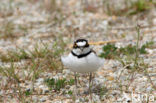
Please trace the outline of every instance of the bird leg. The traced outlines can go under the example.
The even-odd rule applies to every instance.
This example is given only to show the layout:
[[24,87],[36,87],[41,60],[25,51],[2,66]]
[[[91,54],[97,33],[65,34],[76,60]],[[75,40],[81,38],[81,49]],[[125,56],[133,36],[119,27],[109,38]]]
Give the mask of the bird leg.
[[91,92],[92,84],[92,73],[90,71],[89,78],[89,92],[91,100],[92,100],[92,95],[91,94],[92,90]]
[[75,80],[75,99],[76,101],[77,93],[77,86],[78,88],[77,83],[77,74],[78,73],[74,72]]
[[75,79],[75,85],[77,89],[77,76],[76,72],[74,73]]

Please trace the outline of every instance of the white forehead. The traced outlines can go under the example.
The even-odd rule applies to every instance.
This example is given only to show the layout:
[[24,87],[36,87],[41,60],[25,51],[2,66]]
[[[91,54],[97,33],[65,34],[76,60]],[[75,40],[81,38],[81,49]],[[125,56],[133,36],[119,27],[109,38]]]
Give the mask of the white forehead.
[[85,46],[86,45],[86,41],[82,41],[75,43],[79,46]]

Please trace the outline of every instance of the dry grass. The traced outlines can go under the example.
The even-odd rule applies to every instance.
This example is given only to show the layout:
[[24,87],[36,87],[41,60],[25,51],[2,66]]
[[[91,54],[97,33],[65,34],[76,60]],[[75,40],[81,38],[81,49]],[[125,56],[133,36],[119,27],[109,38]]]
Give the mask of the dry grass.
[[[42,47],[40,47],[41,45],[40,46],[36,45],[34,51],[30,51],[22,49],[21,49],[10,51],[4,54],[1,53],[1,54],[0,58],[2,62],[9,63],[11,63],[10,67],[0,66],[0,74],[3,76],[8,78],[6,82],[9,82],[5,85],[4,86],[2,84],[1,88],[1,89],[10,91],[15,90],[15,93],[13,94],[8,94],[6,95],[11,95],[17,98],[17,100],[23,102],[21,103],[25,103],[26,101],[26,96],[30,95],[29,94],[28,92],[23,89],[21,89],[23,88],[19,85],[27,80],[32,81],[34,87],[35,80],[40,77],[40,74],[45,71],[47,72],[47,71],[51,72],[56,71],[63,68],[59,57],[64,52],[64,48],[65,44],[60,37],[59,41],[54,42],[54,44],[50,48],[48,44],[42,44]],[[22,66],[15,64],[17,62],[22,62],[20,61],[25,61],[25,64]],[[21,73],[24,73],[25,70],[29,73],[26,75],[23,74],[21,79]],[[31,91],[29,92],[35,93],[34,89]],[[0,83],[3,84],[2,82]],[[12,81],[10,82],[8,81]],[[51,48],[53,49],[50,49]],[[11,88],[13,89],[10,89]]]

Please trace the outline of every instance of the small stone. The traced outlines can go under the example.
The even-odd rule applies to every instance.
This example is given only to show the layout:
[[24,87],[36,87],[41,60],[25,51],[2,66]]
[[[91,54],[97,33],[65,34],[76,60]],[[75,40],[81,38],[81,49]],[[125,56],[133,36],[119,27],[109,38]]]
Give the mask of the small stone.
[[26,92],[30,92],[30,90],[32,89],[28,88],[27,87]]
[[114,81],[114,77],[110,76],[108,76],[107,79],[112,81],[113,79]]
[[80,100],[78,99],[74,102],[76,103],[80,103]]
[[49,92],[49,88],[45,85],[40,85],[39,88],[42,92],[43,94],[44,92],[44,94]]
[[70,74],[72,72],[70,70],[66,69],[64,69],[63,72],[63,74]]
[[49,93],[49,90],[44,90],[43,92],[44,94]]
[[38,97],[37,96],[33,96],[32,99],[35,103],[39,102],[38,101]]
[[70,85],[68,85],[67,84],[66,89],[69,89],[70,87]]
[[47,97],[42,97],[40,100],[40,102],[45,102],[47,99]]
[[44,82],[44,78],[40,78],[36,80],[37,82],[42,83]]
[[151,87],[147,87],[146,91],[149,92],[153,89]]
[[32,91],[30,90],[33,90],[33,83],[31,83],[26,87],[26,91],[28,90]]
[[0,95],[3,95],[4,93],[4,91],[0,90]]

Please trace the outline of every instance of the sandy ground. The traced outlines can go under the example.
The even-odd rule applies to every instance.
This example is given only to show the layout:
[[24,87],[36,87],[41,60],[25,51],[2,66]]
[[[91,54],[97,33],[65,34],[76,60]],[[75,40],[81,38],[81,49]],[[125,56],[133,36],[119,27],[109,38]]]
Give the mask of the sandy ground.
[[[94,103],[127,103],[128,101],[132,103],[138,103],[142,100],[145,101],[147,96],[149,103],[155,103],[156,99],[156,48],[156,9],[152,4],[151,8],[133,15],[127,15],[134,9],[126,10],[125,9],[129,4],[126,5],[124,0],[112,0],[108,1],[92,0],[85,1],[81,0],[77,1],[73,0],[16,0],[0,0],[0,52],[7,55],[8,51],[15,51],[20,48],[26,51],[34,51],[37,44],[41,48],[43,48],[43,43],[48,44],[48,48],[51,50],[55,49],[51,46],[57,41],[60,42],[60,38],[67,44],[64,49],[66,50],[62,55],[68,54],[71,49],[68,45],[72,44],[75,39],[82,37],[87,39],[91,42],[108,41],[118,40],[114,44],[119,47],[124,47],[129,44],[136,45],[137,37],[136,25],[140,25],[140,46],[150,41],[154,42],[153,47],[147,49],[148,53],[141,56],[146,64],[148,64],[147,70],[132,71],[123,67],[119,61],[114,59],[106,59],[103,67],[96,72],[93,81],[92,95]],[[73,103],[74,92],[72,95],[68,92],[73,90],[75,85],[67,85],[59,91],[50,90],[44,81],[47,78],[66,78],[67,80],[74,78],[72,72],[65,68],[62,71],[56,69],[62,67],[59,66],[53,70],[48,69],[43,72],[40,72],[39,77],[34,80],[26,78],[34,74],[30,72],[32,68],[26,69],[20,69],[29,64],[29,60],[22,59],[21,61],[15,62],[16,68],[15,74],[19,75],[20,80],[19,84],[20,90],[25,91],[34,89],[34,92],[30,96],[19,95],[19,90],[14,83],[11,85],[12,77],[5,76],[0,73],[1,84],[0,97],[0,102],[5,103],[13,103],[22,102],[23,99],[29,103],[41,103],[39,102],[48,103]],[[88,77],[83,74],[79,74],[79,79],[80,83],[78,88],[79,94],[75,102],[80,103],[86,103],[90,102],[90,98],[86,91],[88,87]],[[94,45],[93,48],[99,55],[102,51],[102,45]],[[1,57],[0,67],[5,67],[10,66],[11,62],[3,62]],[[146,98],[137,99],[132,97],[140,97],[138,96]],[[113,9],[108,10],[108,4]],[[40,63],[44,65],[44,62]]]

